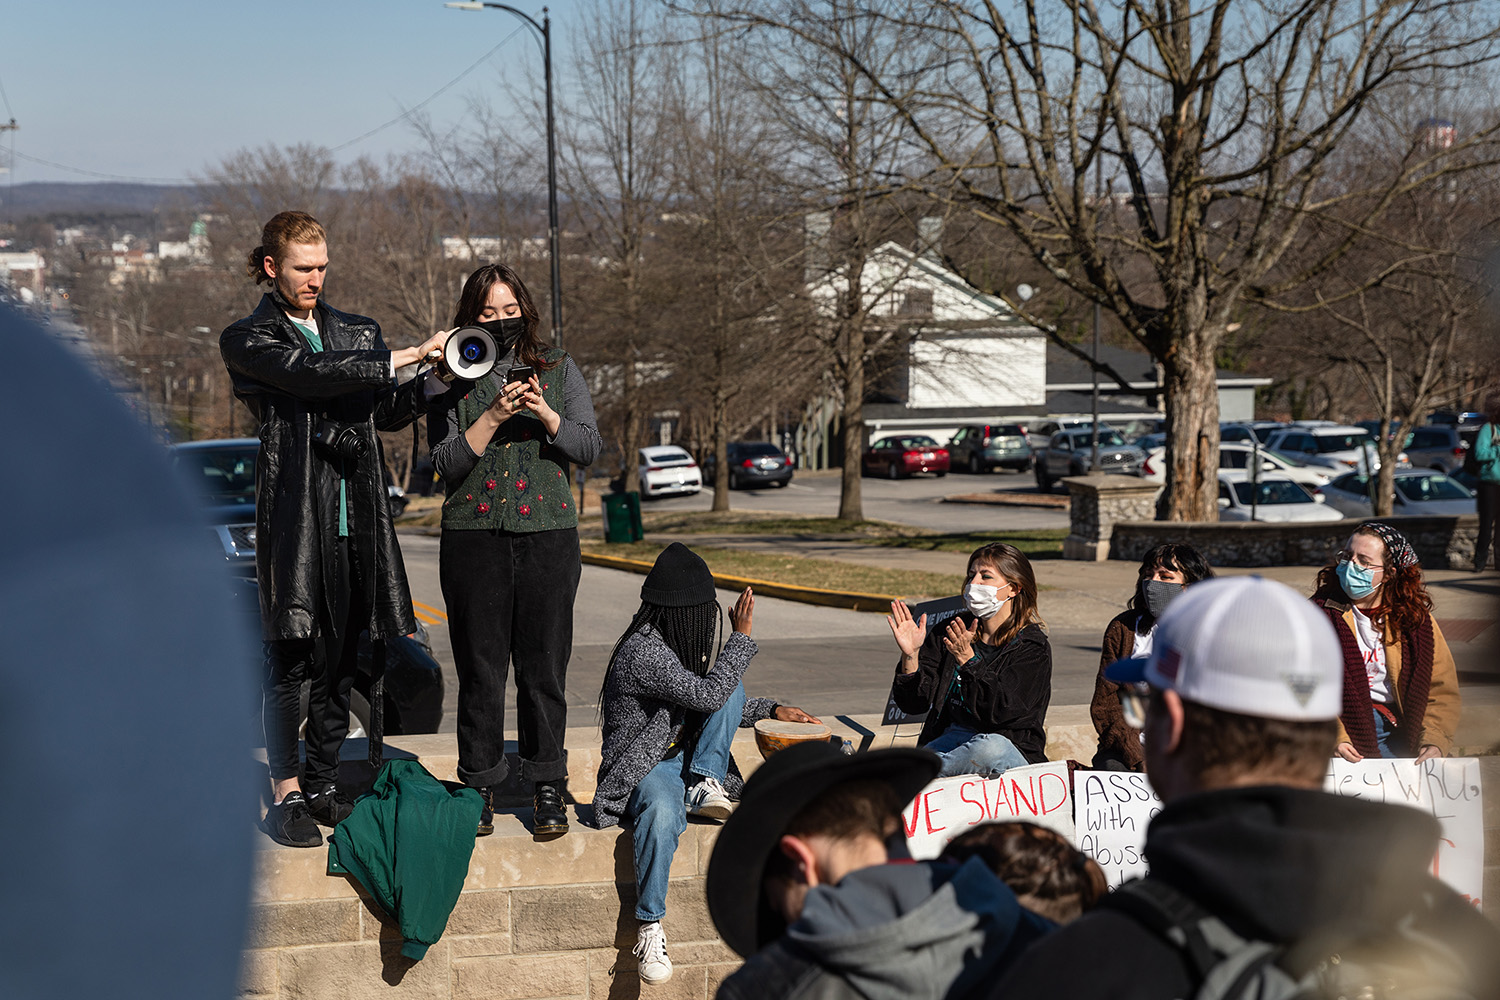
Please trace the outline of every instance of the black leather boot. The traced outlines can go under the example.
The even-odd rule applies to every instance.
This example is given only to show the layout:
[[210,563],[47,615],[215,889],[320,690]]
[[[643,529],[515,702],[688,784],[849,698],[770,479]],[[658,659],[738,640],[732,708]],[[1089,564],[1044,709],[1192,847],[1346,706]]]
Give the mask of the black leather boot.
[[568,832],[568,820],[564,802],[565,778],[556,781],[536,782],[534,792],[534,837],[538,839],[550,839],[562,836]]
[[482,787],[477,789],[481,795],[482,805],[476,836],[480,837],[492,835],[494,831],[493,816],[495,793],[494,787]]

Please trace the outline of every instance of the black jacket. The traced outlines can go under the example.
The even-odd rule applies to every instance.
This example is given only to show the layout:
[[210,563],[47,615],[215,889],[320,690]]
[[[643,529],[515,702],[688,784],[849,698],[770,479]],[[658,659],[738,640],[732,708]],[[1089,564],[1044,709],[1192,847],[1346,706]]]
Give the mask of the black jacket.
[[[965,682],[972,682],[966,699],[980,722],[980,731],[1005,735],[1032,764],[1046,761],[1044,721],[1051,694],[1052,655],[1046,631],[1039,625],[1031,624],[1022,629],[1004,648],[995,651],[976,643],[975,648],[985,660],[965,673]],[[909,675],[898,674],[892,690],[897,706],[906,713],[929,712],[918,741],[920,746],[932,741],[953,721],[949,716],[948,695],[957,663],[942,644],[947,623],[931,628],[918,655],[918,669]],[[957,617],[968,627],[975,619],[965,611]]]
[[320,302],[315,313],[325,350],[317,353],[268,294],[252,315],[233,324],[221,334],[221,351],[237,395],[259,420],[260,456],[257,465],[257,560],[263,637],[269,641],[319,636],[321,622],[329,622],[326,581],[335,579],[340,469],[312,440],[317,424],[326,418],[353,428],[366,441],[366,457],[345,472],[351,556],[367,571],[371,613],[368,625],[372,638],[387,638],[415,631],[410,593],[389,512],[377,431],[399,430],[421,414],[426,407],[416,379],[397,387],[390,373],[390,355],[373,320],[339,312]]
[[[1410,808],[1276,785],[1195,794],[1167,806],[1149,825],[1145,849],[1152,875],[1195,900],[1243,937],[1289,944],[1315,934],[1347,943],[1381,935],[1425,899],[1431,901],[1416,927],[1435,936],[1467,960],[1480,997],[1494,996],[1500,985],[1500,930],[1429,872],[1441,828],[1431,816]],[[989,995],[1006,1000],[1069,997],[1108,997],[1123,1000],[1162,1000],[1193,995],[1192,985],[1182,952],[1129,915],[1107,907],[1095,909],[1027,950]]]

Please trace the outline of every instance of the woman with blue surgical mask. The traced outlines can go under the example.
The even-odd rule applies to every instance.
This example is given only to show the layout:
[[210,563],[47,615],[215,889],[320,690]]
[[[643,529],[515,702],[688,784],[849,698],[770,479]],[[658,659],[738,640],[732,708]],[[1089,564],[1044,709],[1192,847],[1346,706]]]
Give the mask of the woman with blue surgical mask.
[[1449,755],[1461,708],[1453,656],[1432,614],[1432,602],[1423,581],[1418,557],[1406,536],[1388,524],[1374,521],[1358,526],[1333,564],[1321,569],[1312,600],[1325,610],[1341,642],[1344,660],[1343,706],[1336,752],[1348,761],[1370,758],[1429,758]]
[[1140,729],[1127,720],[1120,701],[1121,685],[1104,677],[1104,668],[1119,659],[1130,657],[1147,657],[1151,651],[1156,623],[1170,602],[1188,586],[1215,575],[1206,558],[1192,546],[1179,543],[1163,543],[1146,553],[1139,568],[1137,585],[1125,611],[1110,621],[1103,635],[1100,667],[1090,708],[1091,717],[1099,736],[1098,750],[1091,764],[1098,769],[1144,771],[1145,765]]
[[998,775],[1010,767],[1046,761],[1044,720],[1051,693],[1052,656],[1045,626],[1037,612],[1035,577],[1027,557],[1012,545],[992,542],[971,554],[963,594],[965,609],[941,627],[928,628],[927,614],[915,619],[905,603],[893,601],[888,623],[901,653],[892,694],[898,707],[908,713],[928,713],[918,743],[943,757],[942,777],[960,774]]

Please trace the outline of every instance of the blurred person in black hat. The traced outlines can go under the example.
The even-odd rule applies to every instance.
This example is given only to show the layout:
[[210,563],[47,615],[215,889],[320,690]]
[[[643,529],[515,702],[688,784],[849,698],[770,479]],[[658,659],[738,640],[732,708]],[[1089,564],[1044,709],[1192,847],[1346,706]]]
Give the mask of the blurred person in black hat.
[[633,823],[632,842],[637,895],[638,942],[635,949],[642,981],[653,986],[667,981],[673,972],[660,922],[664,916],[670,864],[689,815],[718,822],[729,815],[741,782],[729,750],[736,729],[770,717],[786,722],[818,722],[800,709],[765,698],[747,698],[741,679],[757,649],[751,638],[754,594],[746,587],[730,613],[732,635],[719,649],[722,616],[713,579],[705,561],[681,543],[673,543],[659,555],[641,590],[642,603],[611,655],[601,694],[603,733],[600,767],[593,804],[596,824],[603,829],[625,820]]
[[939,756],[923,749],[899,748],[846,756],[825,743],[795,745],[771,756],[747,782],[741,804],[718,837],[707,873],[709,913],[725,942],[748,961],[720,985],[719,998],[811,997],[880,1000],[965,997],[980,990],[1023,948],[1055,925],[1021,907],[1014,893],[981,860],[910,862],[902,838],[901,809],[940,772]]

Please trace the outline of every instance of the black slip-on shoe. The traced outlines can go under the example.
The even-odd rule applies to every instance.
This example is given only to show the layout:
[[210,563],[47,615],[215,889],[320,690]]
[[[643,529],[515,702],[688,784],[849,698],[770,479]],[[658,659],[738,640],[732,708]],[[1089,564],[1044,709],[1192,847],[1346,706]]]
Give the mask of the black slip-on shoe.
[[534,803],[534,837],[538,839],[552,839],[567,834],[569,826],[564,801],[563,782],[539,782],[535,784]]
[[309,793],[307,797],[307,806],[309,814],[318,824],[328,827],[335,827],[353,812],[353,803],[336,787],[330,787],[319,792]]
[[286,796],[282,802],[270,805],[262,825],[265,831],[276,843],[291,847],[317,847],[322,845],[323,839],[315,821],[310,814],[306,800],[300,791],[293,791]]

